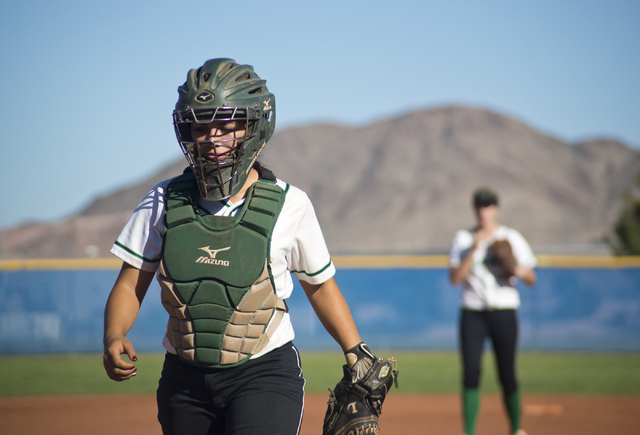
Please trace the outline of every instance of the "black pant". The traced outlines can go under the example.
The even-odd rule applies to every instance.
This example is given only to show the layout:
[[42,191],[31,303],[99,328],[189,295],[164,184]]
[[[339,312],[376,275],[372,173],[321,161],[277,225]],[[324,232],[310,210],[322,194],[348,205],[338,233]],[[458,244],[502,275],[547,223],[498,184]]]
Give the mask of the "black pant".
[[500,381],[505,395],[509,395],[515,392],[518,388],[515,365],[518,325],[516,311],[512,309],[487,311],[475,311],[462,309],[460,320],[460,339],[463,367],[463,384],[465,388],[478,388],[481,374],[481,360],[485,342],[487,336],[491,339],[496,359]]
[[157,393],[158,409],[158,419],[165,435],[295,435],[299,433],[302,417],[304,397],[304,382],[298,353],[292,342],[261,357],[232,368],[212,369],[199,368],[178,359],[176,355],[167,353]]

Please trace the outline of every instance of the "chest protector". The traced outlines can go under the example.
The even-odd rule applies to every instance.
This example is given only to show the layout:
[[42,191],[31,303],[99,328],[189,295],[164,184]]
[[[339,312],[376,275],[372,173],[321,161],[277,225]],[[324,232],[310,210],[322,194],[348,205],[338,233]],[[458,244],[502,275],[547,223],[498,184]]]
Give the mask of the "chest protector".
[[195,178],[190,171],[170,182],[165,193],[164,240],[163,253],[158,272],[162,302],[170,317],[167,327],[167,337],[183,360],[200,366],[217,367],[228,367],[241,364],[265,348],[287,309],[284,299],[277,297],[270,267],[270,247],[272,232],[284,202],[285,192],[275,184],[275,176],[264,174],[270,179],[257,181],[249,190],[242,207],[235,217],[198,215],[198,190]]

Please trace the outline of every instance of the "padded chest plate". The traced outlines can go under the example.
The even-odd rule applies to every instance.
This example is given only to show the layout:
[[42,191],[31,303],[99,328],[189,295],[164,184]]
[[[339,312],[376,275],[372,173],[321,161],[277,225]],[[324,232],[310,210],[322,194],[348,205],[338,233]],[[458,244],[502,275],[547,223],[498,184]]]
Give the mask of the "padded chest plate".
[[168,210],[165,217],[165,246],[164,259],[167,272],[175,282],[184,282],[212,278],[239,287],[250,286],[260,275],[268,255],[270,236],[282,206],[283,192],[279,187],[261,182],[254,185],[248,195],[244,206],[236,217],[196,216],[192,201],[187,201],[180,206]]
[[[258,182],[250,190],[243,206],[236,217],[204,216],[196,215],[197,190],[193,178],[185,175],[170,184],[167,192],[163,259],[160,266],[158,279],[161,285],[163,305],[171,316],[168,329],[169,340],[182,358],[190,362],[216,367],[240,364],[265,347],[271,335],[281,320],[287,304],[276,296],[269,265],[271,235],[284,201],[284,191],[272,183]],[[274,321],[269,321],[277,311]]]

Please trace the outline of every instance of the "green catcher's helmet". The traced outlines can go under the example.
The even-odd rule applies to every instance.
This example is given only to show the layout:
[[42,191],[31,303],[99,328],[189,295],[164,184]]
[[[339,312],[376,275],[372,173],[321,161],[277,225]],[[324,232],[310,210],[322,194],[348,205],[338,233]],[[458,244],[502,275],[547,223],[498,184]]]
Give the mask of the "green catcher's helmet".
[[[255,160],[274,131],[275,125],[275,96],[268,91],[266,84],[254,71],[252,66],[239,64],[231,59],[220,58],[206,61],[202,67],[190,70],[185,83],[178,88],[179,98],[173,113],[173,120],[175,132],[184,154],[196,177],[201,195],[208,200],[220,200],[229,198],[239,192],[247,178]],[[228,141],[196,141],[191,137],[191,123],[207,124],[216,121],[234,121],[245,127],[245,136],[233,141],[235,148],[222,159],[210,159],[200,151],[200,146],[217,146],[230,148]]]

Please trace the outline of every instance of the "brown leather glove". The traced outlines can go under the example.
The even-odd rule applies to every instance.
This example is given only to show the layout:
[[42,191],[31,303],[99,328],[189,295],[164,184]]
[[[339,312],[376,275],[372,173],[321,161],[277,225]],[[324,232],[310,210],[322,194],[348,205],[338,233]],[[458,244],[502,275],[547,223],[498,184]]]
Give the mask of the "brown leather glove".
[[515,270],[518,262],[513,254],[512,248],[508,240],[496,240],[489,248],[489,256],[491,259],[491,263],[494,264],[502,269],[504,276],[509,277],[515,276]]

